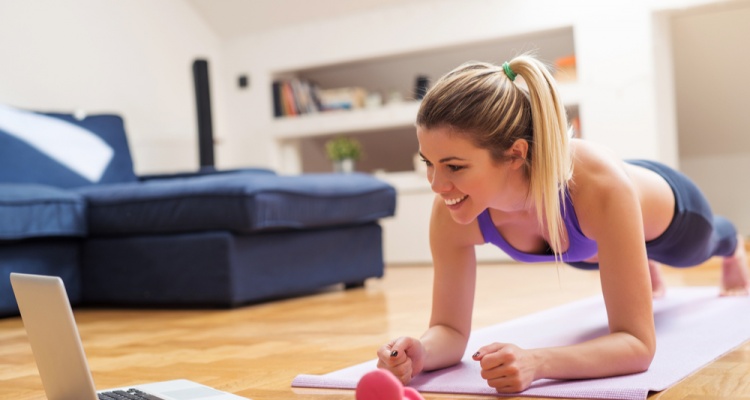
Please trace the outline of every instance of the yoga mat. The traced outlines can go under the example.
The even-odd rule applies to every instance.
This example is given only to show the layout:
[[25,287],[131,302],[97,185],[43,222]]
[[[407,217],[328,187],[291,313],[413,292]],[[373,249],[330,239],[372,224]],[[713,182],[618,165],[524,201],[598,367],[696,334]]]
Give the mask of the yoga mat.
[[[581,380],[537,380],[524,392],[506,396],[519,396],[641,400],[646,399],[650,391],[662,391],[750,338],[750,297],[719,297],[718,288],[699,287],[685,288],[676,287],[668,289],[665,297],[654,301],[657,348],[654,360],[647,372],[616,377]],[[602,297],[595,296],[473,332],[461,363],[446,369],[420,374],[409,385],[422,392],[501,396],[480,377],[480,365],[471,359],[471,355],[481,346],[494,342],[512,343],[524,348],[545,347],[573,344],[608,333],[606,312]],[[376,368],[376,359],[324,375],[298,375],[292,383],[292,387],[354,389],[361,376]]]

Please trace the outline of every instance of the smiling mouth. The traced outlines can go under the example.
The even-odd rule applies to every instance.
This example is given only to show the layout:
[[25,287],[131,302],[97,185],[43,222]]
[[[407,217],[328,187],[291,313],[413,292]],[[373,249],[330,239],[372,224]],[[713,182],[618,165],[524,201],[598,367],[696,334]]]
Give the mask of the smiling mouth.
[[469,195],[465,195],[463,196],[458,198],[452,199],[444,199],[445,204],[449,206],[455,205],[460,203],[465,200],[468,196]]

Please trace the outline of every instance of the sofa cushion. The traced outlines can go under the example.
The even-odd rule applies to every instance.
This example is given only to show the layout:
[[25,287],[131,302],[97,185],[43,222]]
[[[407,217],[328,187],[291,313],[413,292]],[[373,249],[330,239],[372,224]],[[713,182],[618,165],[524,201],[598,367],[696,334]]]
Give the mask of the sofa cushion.
[[128,147],[122,118],[115,115],[95,115],[86,117],[80,120],[69,114],[50,113],[45,114],[22,110],[0,105],[0,182],[17,183],[35,183],[67,188],[103,183],[126,182],[137,181]]
[[237,233],[249,233],[266,230],[299,229],[362,223],[393,215],[395,208],[395,190],[386,183],[366,174],[309,174],[293,176],[279,176],[274,174],[246,172],[190,178],[158,179],[132,184],[98,185],[76,189],[88,200],[88,213],[89,233],[93,235],[122,235],[228,230]]
[[47,186],[32,184],[6,184],[0,183],[0,239],[11,240],[41,237],[68,236],[86,236],[85,201],[80,194]]

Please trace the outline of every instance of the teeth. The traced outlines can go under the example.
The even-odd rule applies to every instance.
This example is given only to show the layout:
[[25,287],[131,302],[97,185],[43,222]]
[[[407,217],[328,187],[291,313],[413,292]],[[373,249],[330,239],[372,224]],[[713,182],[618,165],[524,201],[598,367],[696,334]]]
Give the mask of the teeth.
[[465,198],[469,196],[466,195],[462,196],[462,197],[454,199],[444,199],[446,205],[454,205],[459,203],[465,199]]

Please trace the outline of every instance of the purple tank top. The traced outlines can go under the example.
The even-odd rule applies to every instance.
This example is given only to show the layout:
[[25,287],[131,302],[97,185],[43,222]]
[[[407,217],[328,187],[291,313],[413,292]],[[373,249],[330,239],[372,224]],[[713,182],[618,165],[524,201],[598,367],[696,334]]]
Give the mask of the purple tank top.
[[[563,212],[563,222],[568,235],[569,247],[567,251],[561,254],[561,258],[563,262],[578,262],[590,258],[598,252],[598,247],[596,242],[586,237],[582,232],[572,203],[568,192],[566,190],[565,201],[565,212]],[[555,261],[555,256],[551,251],[541,254],[534,254],[521,252],[510,245],[502,236],[497,229],[492,220],[488,208],[478,216],[479,226],[485,241],[494,244],[505,252],[516,261],[529,263],[536,262],[550,262]],[[561,213],[563,209],[561,204]]]

